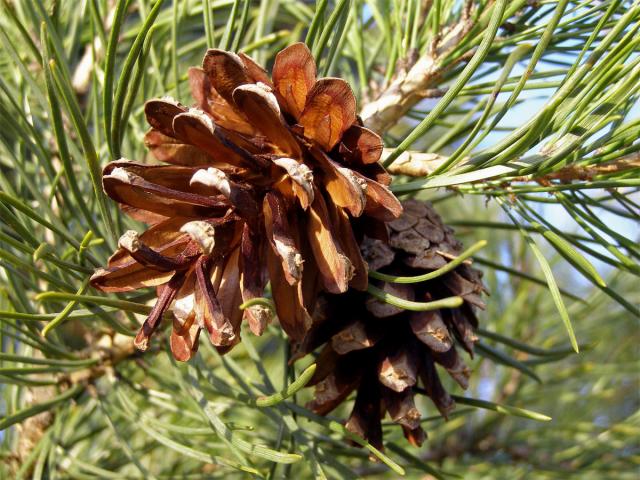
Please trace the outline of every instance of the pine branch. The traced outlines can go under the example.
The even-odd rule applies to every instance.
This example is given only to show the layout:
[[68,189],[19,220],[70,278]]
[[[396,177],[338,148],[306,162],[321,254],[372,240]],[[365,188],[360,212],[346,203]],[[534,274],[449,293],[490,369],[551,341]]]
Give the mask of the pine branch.
[[[469,59],[474,52],[468,52],[459,56],[444,67],[443,62],[454,52],[473,26],[471,18],[464,18],[454,24],[443,29],[426,49],[426,53],[422,55],[416,60],[409,58],[405,59],[405,64],[397,73],[391,84],[383,89],[374,101],[366,103],[361,110],[361,116],[365,125],[375,131],[384,132],[388,130],[398,122],[411,109],[423,99],[441,96],[443,92],[436,87],[449,70]],[[411,54],[417,55],[415,51]]]
[[[547,186],[553,181],[559,181],[563,183],[570,183],[576,181],[592,181],[601,176],[611,177],[640,168],[640,153],[638,152],[612,159],[606,162],[582,165],[578,164],[571,164],[551,173],[539,176],[534,175],[524,176],[508,177],[501,181],[502,186],[512,183],[528,182],[532,181]],[[393,174],[421,178],[427,177],[431,175],[449,159],[446,157],[438,154],[410,151],[405,151],[387,167],[388,171]],[[394,149],[384,148],[382,156],[383,160],[388,158]],[[465,165],[464,160],[461,166]]]
[[[86,356],[80,355],[80,359],[95,360],[88,368],[78,370],[68,373],[59,373],[50,378],[51,385],[44,387],[35,387],[27,388],[25,401],[23,405],[24,410],[48,404],[55,398],[70,392],[74,392],[71,399],[91,390],[94,384],[104,375],[113,375],[116,366],[138,354],[129,337],[118,334],[101,335],[93,341]],[[31,454],[55,420],[55,411],[47,410],[27,418],[19,428],[18,443],[15,453],[10,459],[14,464],[11,468],[15,473]],[[37,356],[45,360],[38,351]]]
[[[390,164],[387,167],[388,171],[395,175],[403,175],[411,177],[423,178],[429,176],[439,167],[447,161],[447,157],[438,154],[417,152],[413,151],[405,151]],[[394,150],[389,148],[384,148],[382,155],[383,162],[387,160]]]

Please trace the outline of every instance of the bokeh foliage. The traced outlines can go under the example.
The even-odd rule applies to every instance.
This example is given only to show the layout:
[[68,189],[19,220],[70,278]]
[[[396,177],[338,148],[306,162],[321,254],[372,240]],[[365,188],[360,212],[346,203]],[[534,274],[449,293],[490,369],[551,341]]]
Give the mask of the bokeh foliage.
[[[636,478],[640,461],[638,282],[639,149],[640,1],[412,0],[265,0],[259,1],[221,0],[0,0],[0,373],[1,478],[243,478],[248,475],[303,478],[406,477],[523,478]],[[311,393],[300,389],[284,400],[276,394],[301,377],[312,358],[289,367],[286,341],[275,325],[260,339],[248,335],[230,355],[220,358],[204,341],[197,360],[187,366],[171,362],[165,339],[144,355],[134,353],[129,343],[151,294],[110,296],[88,290],[87,277],[105,261],[119,233],[137,226],[117,211],[100,190],[100,167],[116,157],[145,160],[143,100],[168,94],[188,104],[187,66],[200,64],[207,46],[241,50],[270,65],[276,51],[294,41],[306,41],[318,59],[320,74],[347,78],[363,107],[386,93],[394,79],[411,74],[411,66],[425,58],[434,69],[408,110],[386,124],[383,132],[391,161],[406,151],[430,154],[433,166],[423,178],[396,175],[395,193],[430,199],[469,247],[481,239],[488,243],[476,256],[492,295],[480,320],[483,328],[470,391],[459,394],[457,412],[445,423],[428,404],[421,405],[430,439],[422,450],[411,449],[396,429],[388,429],[386,453],[347,445],[345,429],[332,418],[318,418],[303,407]]]

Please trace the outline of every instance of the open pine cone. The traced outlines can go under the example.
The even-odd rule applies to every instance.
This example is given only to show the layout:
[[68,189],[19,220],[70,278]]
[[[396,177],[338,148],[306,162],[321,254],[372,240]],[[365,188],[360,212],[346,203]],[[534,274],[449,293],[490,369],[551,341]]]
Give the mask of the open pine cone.
[[[414,445],[421,445],[426,436],[420,425],[421,415],[415,406],[414,395],[419,392],[427,395],[445,418],[456,405],[441,383],[436,366],[440,365],[463,388],[467,389],[470,372],[456,349],[456,342],[472,356],[475,338],[474,329],[477,325],[474,307],[485,308],[480,296],[484,289],[479,271],[463,263],[451,271],[430,281],[406,284],[380,282],[379,288],[392,295],[411,301],[424,302],[457,295],[465,300],[460,308],[428,311],[408,311],[380,301],[366,293],[352,290],[342,295],[322,295],[325,301],[318,305],[314,319],[315,324],[300,347],[299,357],[323,345],[316,362],[318,368],[308,385],[315,385],[315,399],[307,406],[319,414],[327,414],[344,402],[353,390],[357,391],[355,403],[346,426],[378,448],[382,448],[381,420],[387,412],[392,420],[402,426],[406,438]],[[428,203],[411,200],[403,203],[404,212],[400,218],[390,223],[389,243],[365,237],[360,248],[371,269],[394,276],[416,276],[442,267],[461,252],[462,245],[453,237],[453,231],[446,226]]]
[[[290,337],[299,341],[310,327],[313,306],[318,292],[344,293],[349,287],[359,290],[367,289],[367,267],[360,253],[351,220],[367,216],[372,225],[398,218],[402,206],[387,188],[390,178],[378,161],[383,150],[380,136],[362,126],[356,115],[356,100],[347,82],[336,78],[316,79],[316,64],[306,45],[299,43],[286,48],[276,56],[272,78],[248,56],[214,49],[207,52],[201,68],[190,68],[189,76],[195,107],[189,108],[167,97],[146,102],[145,113],[151,128],[144,141],[156,158],[167,164],[153,165],[120,160],[108,164],[103,173],[103,190],[131,216],[151,226],[142,234],[126,231],[106,268],[95,272],[91,285],[109,293],[156,286],[159,298],[135,340],[138,349],[146,349],[165,312],[173,312],[172,352],[178,360],[187,360],[197,350],[199,333],[203,328],[222,353],[238,342],[241,319],[240,303],[260,296],[269,279],[280,323]],[[269,320],[268,309],[255,305],[243,312],[253,332],[260,335]]]

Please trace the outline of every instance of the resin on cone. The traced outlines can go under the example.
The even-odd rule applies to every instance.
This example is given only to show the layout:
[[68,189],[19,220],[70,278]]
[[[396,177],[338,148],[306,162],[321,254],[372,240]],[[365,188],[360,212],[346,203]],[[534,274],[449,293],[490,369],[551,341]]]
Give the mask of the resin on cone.
[[121,292],[156,286],[157,301],[134,343],[143,351],[167,312],[172,319],[171,350],[178,360],[188,360],[197,349],[200,332],[204,329],[214,345],[223,353],[239,342],[239,330],[243,315],[254,333],[261,334],[270,320],[269,310],[259,304],[240,311],[240,303],[262,296],[268,280],[281,326],[294,341],[302,340],[309,328],[316,298],[321,291],[339,294],[351,289],[367,289],[367,266],[360,253],[353,222],[374,228],[401,215],[401,205],[387,187],[391,179],[379,162],[383,143],[378,135],[363,127],[356,114],[356,100],[347,82],[337,78],[317,78],[315,61],[307,47],[300,43],[289,46],[277,55],[271,77],[247,55],[212,49],[206,53],[202,68],[191,68],[188,73],[195,106],[187,107],[170,98],[148,100],[144,111],[151,127],[144,142],[161,164],[138,163],[122,159],[108,164],[103,173],[104,190],[129,216],[150,226],[144,233],[125,232],[106,268],[98,270],[92,277],[92,286],[107,292]]

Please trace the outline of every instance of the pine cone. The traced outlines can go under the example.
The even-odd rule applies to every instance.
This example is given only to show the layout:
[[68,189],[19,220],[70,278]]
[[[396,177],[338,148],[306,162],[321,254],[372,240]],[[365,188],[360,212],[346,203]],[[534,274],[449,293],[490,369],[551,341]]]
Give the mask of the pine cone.
[[[409,284],[379,282],[378,288],[403,299],[422,302],[458,295],[465,300],[460,308],[420,312],[405,310],[382,302],[363,292],[352,290],[342,295],[323,294],[323,307],[316,310],[314,325],[300,348],[299,357],[323,345],[316,362],[317,370],[309,385],[315,385],[315,399],[307,406],[318,414],[325,415],[344,402],[353,390],[357,391],[354,405],[346,426],[378,448],[382,448],[381,420],[386,411],[392,420],[402,426],[406,438],[414,445],[420,446],[427,436],[420,426],[421,415],[415,406],[414,395],[419,392],[427,395],[445,418],[456,405],[442,385],[435,364],[441,365],[462,388],[467,389],[470,371],[457,351],[456,341],[472,356],[475,338],[474,329],[477,325],[474,307],[485,308],[480,296],[484,289],[479,271],[463,263],[452,271],[431,281]],[[404,212],[401,217],[390,223],[389,242],[365,237],[361,245],[364,258],[368,261],[370,269],[396,276],[415,276],[440,268],[461,253],[461,244],[454,238],[452,229],[444,225],[429,203],[411,200],[403,203]]]
[[[387,188],[390,178],[378,161],[382,151],[381,138],[358,121],[354,95],[346,82],[336,78],[316,79],[315,61],[304,44],[295,44],[278,53],[271,77],[249,57],[220,50],[208,50],[201,68],[191,68],[188,75],[196,107],[188,108],[169,98],[147,101],[144,112],[152,128],[146,135],[145,143],[157,159],[171,165],[150,165],[121,160],[110,163],[103,171],[103,190],[131,216],[151,226],[141,235],[127,231],[107,266],[93,275],[92,286],[111,293],[157,286],[158,300],[134,342],[144,350],[166,311],[173,312],[172,352],[178,360],[188,360],[197,349],[199,332],[204,328],[215,346],[223,353],[239,342],[240,302],[262,296],[267,280],[271,281],[272,292],[282,328],[295,340],[300,340],[309,328],[317,292],[343,293],[350,287],[360,290],[367,289],[367,269],[351,224],[356,217],[367,217],[370,225],[398,218],[402,206]],[[257,305],[244,311],[252,332],[261,334],[269,320],[268,310]]]

